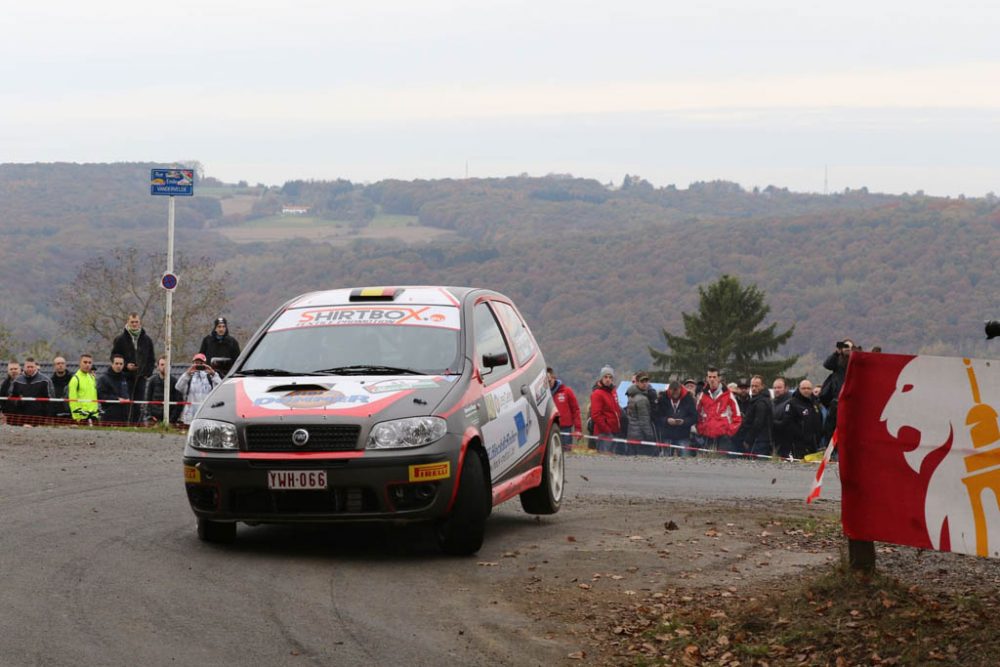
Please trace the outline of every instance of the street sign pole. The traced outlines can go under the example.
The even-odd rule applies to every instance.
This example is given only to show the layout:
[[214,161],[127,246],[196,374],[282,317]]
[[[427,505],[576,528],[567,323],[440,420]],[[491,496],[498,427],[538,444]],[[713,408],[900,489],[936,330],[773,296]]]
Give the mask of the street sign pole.
[[[171,352],[172,330],[172,289],[166,289],[165,319],[165,360],[166,364],[165,375],[163,379],[164,385],[163,423],[169,426],[171,385]],[[167,258],[167,273],[173,275],[175,207],[175,198],[171,195],[168,199],[168,235]]]
[[152,169],[150,173],[150,195],[169,196],[168,205],[168,234],[167,269],[161,280],[161,286],[166,290],[165,321],[165,355],[166,369],[164,381],[163,424],[169,424],[171,387],[170,387],[172,324],[172,294],[178,283],[178,277],[173,273],[174,244],[175,196],[194,196],[194,169],[171,168]]
[[149,171],[149,195],[165,195],[171,197],[167,202],[167,271],[159,283],[167,292],[167,305],[165,309],[165,318],[164,327],[167,339],[164,345],[164,358],[168,365],[163,377],[163,424],[170,424],[170,340],[173,336],[172,327],[173,320],[174,290],[177,286],[177,277],[174,273],[174,195],[185,197],[194,197],[194,169],[165,168],[153,169]]

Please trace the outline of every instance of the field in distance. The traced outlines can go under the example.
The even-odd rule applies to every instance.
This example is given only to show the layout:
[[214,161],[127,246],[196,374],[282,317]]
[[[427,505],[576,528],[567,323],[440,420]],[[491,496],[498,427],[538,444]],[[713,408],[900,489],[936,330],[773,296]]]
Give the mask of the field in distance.
[[454,234],[450,231],[421,226],[417,216],[379,214],[364,227],[358,228],[352,227],[348,221],[332,220],[305,215],[278,215],[250,220],[241,225],[216,228],[218,232],[237,243],[280,241],[295,238],[302,238],[330,243],[334,245],[345,245],[359,239],[371,239],[376,240],[395,239],[408,243],[422,242],[439,239]]

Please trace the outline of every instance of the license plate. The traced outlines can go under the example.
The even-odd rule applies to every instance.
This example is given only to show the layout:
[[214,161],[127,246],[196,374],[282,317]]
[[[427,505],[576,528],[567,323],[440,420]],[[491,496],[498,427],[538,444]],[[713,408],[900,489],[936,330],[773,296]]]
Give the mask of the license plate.
[[327,471],[281,471],[268,471],[268,489],[273,490],[321,490],[327,488]]

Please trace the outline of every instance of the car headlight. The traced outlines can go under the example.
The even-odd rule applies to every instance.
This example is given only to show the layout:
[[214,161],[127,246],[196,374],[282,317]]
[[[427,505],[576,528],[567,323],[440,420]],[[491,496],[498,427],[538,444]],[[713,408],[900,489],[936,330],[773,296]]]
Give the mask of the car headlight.
[[238,450],[238,443],[236,427],[231,423],[208,419],[195,419],[191,424],[188,431],[187,440],[188,445],[198,449],[227,450]]
[[416,447],[432,443],[444,436],[447,430],[447,421],[439,417],[426,416],[402,419],[378,423],[372,429],[369,435],[366,447],[370,449],[382,449]]

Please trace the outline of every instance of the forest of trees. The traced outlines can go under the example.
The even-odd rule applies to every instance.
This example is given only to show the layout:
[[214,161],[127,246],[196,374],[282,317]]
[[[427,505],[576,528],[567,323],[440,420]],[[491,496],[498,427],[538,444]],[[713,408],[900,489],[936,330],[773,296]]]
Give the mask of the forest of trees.
[[[411,244],[361,239],[348,246],[321,245],[305,239],[236,245],[214,231],[222,216],[219,190],[177,202],[177,249],[193,257],[210,256],[226,283],[231,327],[247,337],[269,312],[293,295],[323,287],[388,284],[471,284],[492,287],[514,298],[526,315],[549,360],[578,390],[591,382],[597,369],[606,362],[623,371],[653,367],[650,349],[666,350],[663,331],[682,331],[682,313],[698,310],[698,288],[729,274],[766,292],[770,322],[795,332],[776,356],[800,357],[793,374],[819,373],[819,362],[844,336],[894,352],[997,356],[981,335],[982,321],[999,315],[1000,203],[996,198],[933,198],[921,194],[893,196],[858,190],[828,195],[795,193],[776,187],[748,191],[734,183],[712,182],[657,188],[633,174],[613,188],[593,180],[562,176],[428,181],[383,181],[368,185],[339,181],[298,181],[259,189],[260,206],[244,218],[271,215],[280,204],[310,204],[316,214],[363,225],[378,213],[418,216],[421,225],[454,230],[451,240]],[[95,342],[63,325],[76,272],[89,260],[128,245],[153,254],[166,250],[166,203],[148,195],[149,164],[123,163],[100,165],[0,165],[0,325],[14,354],[45,342],[52,350],[72,355]],[[204,336],[218,312],[204,312]],[[181,289],[200,289],[182,278]]]

